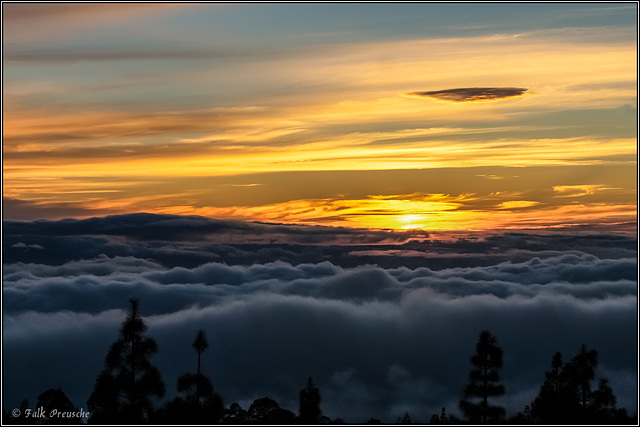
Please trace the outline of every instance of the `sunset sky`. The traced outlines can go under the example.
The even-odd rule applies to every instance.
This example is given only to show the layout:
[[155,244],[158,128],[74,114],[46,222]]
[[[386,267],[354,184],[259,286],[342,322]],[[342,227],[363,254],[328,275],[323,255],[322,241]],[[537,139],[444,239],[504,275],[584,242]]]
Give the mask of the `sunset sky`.
[[534,228],[592,224],[619,224],[636,222],[637,90],[636,3],[429,4],[321,4],[181,4],[3,4],[3,195],[5,219],[78,218],[139,212],[200,215],[223,219],[387,229],[466,230]]
[[176,396],[176,379],[196,365],[190,342],[200,329],[211,339],[201,365],[228,406],[237,401],[246,411],[255,399],[269,396],[290,411],[298,411],[298,393],[311,375],[322,393],[322,414],[356,424],[374,417],[391,424],[406,412],[423,423],[443,408],[456,417],[479,332],[489,329],[503,349],[505,395],[496,402],[512,417],[534,400],[556,351],[568,362],[584,344],[598,352],[598,378],[608,378],[620,408],[638,414],[637,118],[637,2],[531,3],[6,3],[2,3],[3,45],[3,218],[2,409],[17,409],[24,398],[34,406],[41,391],[61,387],[77,407],[84,409],[132,298],[140,299],[140,311],[160,349],[153,360],[163,374],[169,400]]

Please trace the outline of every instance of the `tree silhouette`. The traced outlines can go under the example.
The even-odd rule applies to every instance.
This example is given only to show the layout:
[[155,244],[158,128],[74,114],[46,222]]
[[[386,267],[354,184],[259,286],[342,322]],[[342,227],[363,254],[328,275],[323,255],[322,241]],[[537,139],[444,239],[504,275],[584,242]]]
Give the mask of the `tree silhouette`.
[[617,420],[624,422],[626,417],[616,407],[617,400],[606,378],[600,378],[597,389],[593,390],[592,383],[595,379],[597,367],[597,351],[587,349],[586,345],[582,345],[578,354],[568,362],[563,365],[560,353],[556,353],[552,361],[552,370],[545,373],[545,379],[538,394],[532,403],[531,413],[534,420],[542,423],[565,424],[573,424],[587,422],[608,423]]
[[573,378],[577,389],[582,412],[586,413],[589,406],[592,393],[591,386],[591,382],[595,377],[595,371],[597,364],[597,351],[593,350],[588,351],[586,345],[583,344],[579,352],[569,363],[565,368]]
[[177,392],[184,394],[184,397],[177,397],[163,406],[157,417],[157,421],[172,424],[211,424],[219,421],[224,416],[224,404],[221,396],[215,392],[211,380],[201,372],[201,355],[209,346],[203,331],[199,330],[192,346],[198,354],[196,374],[188,373],[181,375],[177,381]]
[[23,399],[18,409],[18,413],[12,412],[11,413],[3,409],[3,425],[18,425],[35,424],[33,420],[29,419],[29,414],[31,410],[28,399]]
[[441,424],[445,424],[448,423],[448,418],[446,412],[446,408],[444,407],[442,407],[440,417],[440,422]]
[[251,405],[248,411],[247,416],[248,422],[252,424],[291,424],[295,423],[296,417],[291,411],[281,408],[276,401],[268,397],[264,397],[255,400]]
[[230,405],[228,409],[225,409],[225,414],[221,424],[246,424],[248,419],[248,412],[241,407],[236,401]]
[[552,359],[550,371],[545,372],[545,378],[538,395],[532,403],[532,415],[547,422],[560,423],[564,422],[561,408],[566,408],[577,405],[577,400],[573,398],[571,403],[566,399],[576,394],[566,392],[569,386],[566,373],[562,372],[563,363],[561,352],[556,352]]
[[503,351],[497,344],[497,340],[486,330],[481,332],[476,348],[476,352],[470,359],[472,368],[469,374],[469,381],[465,388],[459,405],[466,418],[473,423],[485,423],[499,421],[504,417],[505,411],[503,407],[492,405],[488,402],[490,397],[503,395],[505,391],[504,386],[499,383]]
[[441,412],[439,415],[436,413],[432,414],[430,421],[430,424],[445,424],[449,423],[449,419],[446,413],[446,408],[442,406]]
[[196,351],[198,355],[197,368],[197,374],[200,374],[201,359],[201,355],[208,347],[208,343],[204,331],[199,330],[195,339],[192,345]]
[[320,406],[321,398],[319,390],[315,385],[311,377],[309,377],[306,384],[306,387],[299,392],[299,415],[302,423],[307,424],[313,424],[318,422],[322,414]]
[[609,385],[608,379],[604,378],[599,379],[598,387],[592,394],[591,405],[591,409],[594,419],[604,421],[613,417],[617,411],[616,404],[617,406],[617,399],[613,392],[612,388]]
[[396,423],[397,424],[408,425],[413,423],[408,411],[405,411],[404,415],[401,417],[399,417]]
[[[192,342],[192,346],[196,351],[198,356],[197,361],[197,377],[192,381],[196,387],[196,400],[200,402],[201,391],[200,386],[206,382],[204,378],[199,378],[201,374],[201,355],[208,347],[208,343],[204,331],[199,330],[193,343]],[[185,384],[184,381],[189,382],[186,378],[182,383]]]
[[37,422],[44,424],[78,424],[82,423],[82,419],[77,417],[68,417],[54,416],[57,414],[68,412],[77,413],[78,409],[60,388],[56,389],[49,389],[39,395],[36,408],[43,408],[44,417]]
[[144,336],[147,326],[138,312],[138,300],[131,299],[131,310],[120,328],[118,340],[112,344],[106,356],[104,368],[97,378],[93,391],[87,403],[90,415],[88,422],[114,424],[120,423],[137,424],[147,422],[153,410],[151,399],[155,397],[162,398],[165,393],[165,386],[158,369],[150,363],[150,358],[159,351],[156,341],[149,337]]

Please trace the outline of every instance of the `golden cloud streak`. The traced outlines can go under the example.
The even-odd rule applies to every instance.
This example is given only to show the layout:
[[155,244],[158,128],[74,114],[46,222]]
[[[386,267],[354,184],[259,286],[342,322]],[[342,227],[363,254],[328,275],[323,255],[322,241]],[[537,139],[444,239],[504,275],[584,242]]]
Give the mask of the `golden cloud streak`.
[[367,144],[358,136],[359,144],[344,144],[348,137],[314,143],[282,147],[255,147],[249,150],[245,147],[197,153],[186,153],[182,156],[154,157],[89,158],[69,159],[65,162],[44,156],[22,161],[15,159],[5,162],[4,177],[9,183],[18,178],[93,177],[115,177],[123,175],[145,177],[188,176],[213,176],[280,171],[313,170],[323,171],[334,170],[365,170],[410,169],[446,167],[500,166],[516,166],[594,164],[604,163],[609,156],[627,156],[629,161],[635,161],[636,141],[630,138],[621,138],[602,140],[586,140],[581,138],[524,140],[504,139],[493,141],[415,141],[383,145]]
[[534,206],[539,204],[541,202],[533,201],[506,201],[501,203],[496,207],[499,209],[513,209],[526,208]]
[[[270,222],[294,223],[313,225],[326,225],[396,230],[419,229],[430,231],[465,230],[478,231],[496,229],[538,228],[559,227],[596,223],[617,223],[634,221],[637,209],[636,205],[620,204],[609,205],[600,203],[532,208],[539,203],[525,201],[526,206],[516,202],[505,202],[500,210],[478,209],[461,209],[465,201],[472,199],[464,196],[431,195],[422,199],[400,198],[395,199],[381,198],[371,198],[360,200],[341,200],[333,199],[311,200],[298,200],[282,203],[262,206],[217,208],[213,207],[174,206],[154,209],[154,213],[191,214],[222,218]],[[532,209],[521,210],[524,206]]]
[[561,185],[553,187],[554,192],[561,193],[554,197],[578,197],[582,196],[595,194],[596,192],[600,192],[608,190],[616,190],[616,188],[612,188],[602,185]]

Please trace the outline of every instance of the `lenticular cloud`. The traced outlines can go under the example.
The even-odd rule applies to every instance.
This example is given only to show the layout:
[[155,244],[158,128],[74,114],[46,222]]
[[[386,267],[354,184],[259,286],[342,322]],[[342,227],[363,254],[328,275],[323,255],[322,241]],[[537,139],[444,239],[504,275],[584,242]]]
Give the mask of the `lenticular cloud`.
[[[505,352],[503,379],[507,392],[502,403],[512,415],[532,401],[556,350],[569,359],[583,343],[598,351],[600,375],[608,377],[621,406],[636,412],[635,393],[637,385],[637,262],[634,238],[617,235],[567,235],[503,234],[475,240],[448,242],[410,242],[394,245],[317,245],[290,241],[280,244],[230,244],[190,239],[190,222],[167,216],[162,223],[171,239],[165,241],[145,231],[145,221],[135,216],[137,227],[126,227],[127,216],[107,220],[119,224],[118,234],[69,233],[69,223],[29,228],[22,225],[18,234],[6,227],[3,299],[4,407],[12,408],[25,398],[33,402],[44,389],[62,387],[77,407],[84,407],[107,351],[125,315],[129,298],[138,298],[151,335],[159,342],[157,361],[171,397],[177,377],[192,368],[191,340],[199,328],[207,332],[211,348],[203,354],[202,367],[228,405],[236,401],[246,409],[255,398],[269,396],[288,409],[297,412],[297,393],[311,375],[322,393],[322,410],[328,416],[359,424],[373,417],[392,423],[405,412],[425,423],[444,406],[455,415],[479,330],[490,329]],[[40,254],[68,247],[67,253],[48,262]],[[306,241],[303,228],[292,231],[298,241]],[[260,224],[261,232],[268,234],[269,226]],[[395,257],[399,250],[412,256]]]
[[470,88],[459,88],[431,91],[426,91],[412,92],[406,95],[412,97],[440,99],[446,101],[459,102],[488,101],[496,100],[521,96],[529,90],[525,88],[509,87],[472,87]]

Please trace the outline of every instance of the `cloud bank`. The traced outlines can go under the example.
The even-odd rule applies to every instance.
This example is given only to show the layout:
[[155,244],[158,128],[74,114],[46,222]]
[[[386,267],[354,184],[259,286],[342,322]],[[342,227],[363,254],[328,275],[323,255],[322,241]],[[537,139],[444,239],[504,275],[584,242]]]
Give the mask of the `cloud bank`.
[[455,102],[464,102],[485,101],[496,100],[520,96],[527,92],[528,88],[506,87],[474,87],[470,88],[459,88],[431,91],[426,91],[412,92],[406,95],[411,97],[430,98]]
[[[479,332],[489,328],[505,352],[503,379],[507,393],[501,401],[511,416],[531,402],[556,350],[571,358],[583,343],[599,351],[599,375],[609,377],[620,406],[637,412],[637,257],[635,237],[602,233],[570,234],[556,232],[549,235],[517,233],[449,240],[404,240],[391,244],[393,237],[373,239],[359,231],[334,230],[334,244],[322,245],[308,241],[320,231],[316,228],[215,221],[203,218],[161,215],[126,215],[87,220],[5,222],[3,294],[4,407],[9,409],[51,387],[62,387],[76,405],[86,407],[86,401],[127,308],[128,298],[138,297],[151,335],[158,341],[160,352],[155,358],[172,397],[178,375],[194,369],[195,358],[190,345],[198,329],[206,330],[211,348],[203,354],[203,367],[227,405],[237,400],[246,410],[254,399],[268,395],[284,407],[297,413],[297,393],[311,375],[321,391],[323,413],[360,424],[372,416],[391,423],[408,410],[413,419],[426,422],[444,406],[455,415]],[[249,230],[281,238],[280,243],[222,243],[213,236],[250,236]]]

